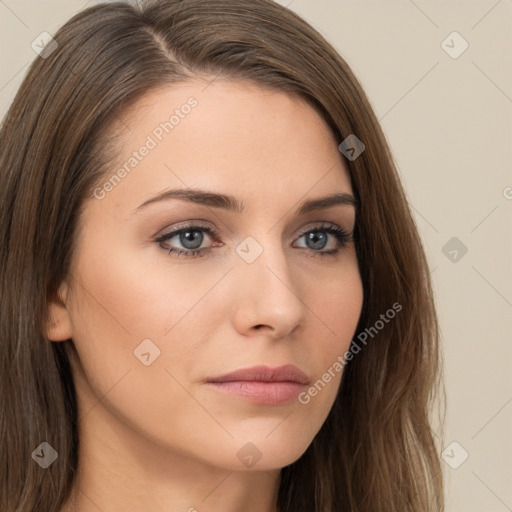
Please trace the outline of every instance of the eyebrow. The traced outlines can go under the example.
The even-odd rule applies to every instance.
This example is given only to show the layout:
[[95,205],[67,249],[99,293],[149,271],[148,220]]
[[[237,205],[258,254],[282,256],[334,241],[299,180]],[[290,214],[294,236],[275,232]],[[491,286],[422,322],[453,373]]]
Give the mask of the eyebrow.
[[[245,205],[234,196],[210,192],[197,189],[173,189],[164,191],[156,196],[149,199],[137,207],[133,212],[136,213],[151,204],[172,199],[178,199],[215,208],[219,208],[238,213],[243,213]],[[357,200],[352,194],[344,193],[336,193],[331,195],[305,201],[299,204],[295,213],[301,215],[314,211],[325,209],[338,205],[345,205],[357,208],[358,204]]]

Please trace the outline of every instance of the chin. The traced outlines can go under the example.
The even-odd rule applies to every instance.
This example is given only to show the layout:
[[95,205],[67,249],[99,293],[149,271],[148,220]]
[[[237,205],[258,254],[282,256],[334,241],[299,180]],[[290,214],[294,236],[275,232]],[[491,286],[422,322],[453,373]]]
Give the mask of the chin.
[[233,441],[230,460],[224,460],[228,469],[235,471],[263,471],[280,469],[291,464],[300,458],[307,449],[310,443],[299,440],[290,435],[285,439],[277,434],[273,433],[266,438],[263,436],[257,439],[251,439],[242,440],[238,439]]

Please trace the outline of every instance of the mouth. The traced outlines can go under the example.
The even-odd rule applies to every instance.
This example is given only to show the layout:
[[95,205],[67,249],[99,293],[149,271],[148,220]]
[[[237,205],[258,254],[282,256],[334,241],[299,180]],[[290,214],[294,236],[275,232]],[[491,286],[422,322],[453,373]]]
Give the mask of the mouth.
[[308,376],[292,364],[274,368],[261,365],[250,368],[237,370],[224,375],[206,379],[205,384],[219,392],[239,397],[256,404],[265,405],[281,405],[293,401],[297,396],[309,383]]

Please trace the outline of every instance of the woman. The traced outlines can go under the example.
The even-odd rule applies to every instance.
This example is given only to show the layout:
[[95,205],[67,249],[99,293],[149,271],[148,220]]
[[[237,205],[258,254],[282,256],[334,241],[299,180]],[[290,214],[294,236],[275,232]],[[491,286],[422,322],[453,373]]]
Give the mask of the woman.
[[177,510],[230,512],[443,511],[442,471],[429,412],[440,383],[438,328],[425,255],[384,136],[364,92],[346,63],[320,34],[292,12],[269,0],[152,0],[138,7],[119,2],[89,7],[64,24],[31,67],[6,116],[0,133],[2,186],[0,204],[2,304],[1,434],[3,455],[1,511]]

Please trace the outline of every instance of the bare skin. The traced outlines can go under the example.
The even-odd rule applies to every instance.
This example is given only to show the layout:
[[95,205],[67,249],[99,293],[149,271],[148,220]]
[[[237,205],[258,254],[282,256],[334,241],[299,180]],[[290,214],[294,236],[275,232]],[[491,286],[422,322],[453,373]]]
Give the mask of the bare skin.
[[[152,136],[157,143],[123,179],[87,200],[70,274],[49,306],[52,323],[47,328],[47,338],[55,343],[72,338],[76,351],[69,352],[78,396],[81,447],[78,474],[71,497],[62,510],[66,512],[219,512],[275,512],[280,470],[303,455],[327,417],[338,390],[342,371],[305,405],[295,398],[281,404],[257,403],[241,395],[224,393],[206,383],[207,378],[258,365],[295,365],[308,376],[307,391],[350,346],[362,308],[363,290],[353,241],[342,242],[324,227],[338,227],[350,234],[355,226],[355,209],[347,203],[298,215],[295,211],[301,202],[334,194],[353,194],[343,158],[327,125],[311,107],[294,97],[243,82],[215,81],[209,85],[199,79],[149,93],[124,115],[122,156],[112,174]],[[191,188],[235,196],[244,206],[243,213],[172,198],[137,207],[165,190]],[[157,140],[154,129],[192,96],[198,102],[161,141]],[[196,238],[174,235],[163,242],[155,240],[177,228],[198,224],[215,229],[216,235],[190,228]],[[168,252],[170,248],[190,251],[196,239],[204,253],[188,257]],[[317,233],[317,239],[308,241],[308,232]],[[338,248],[336,255],[320,255]]]

